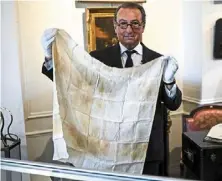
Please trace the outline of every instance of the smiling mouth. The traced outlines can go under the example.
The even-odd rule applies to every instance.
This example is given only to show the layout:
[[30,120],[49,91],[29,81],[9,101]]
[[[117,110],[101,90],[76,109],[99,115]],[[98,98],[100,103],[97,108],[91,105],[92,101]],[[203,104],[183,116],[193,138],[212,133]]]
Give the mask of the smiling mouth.
[[123,38],[128,39],[134,39],[134,36],[126,36]]

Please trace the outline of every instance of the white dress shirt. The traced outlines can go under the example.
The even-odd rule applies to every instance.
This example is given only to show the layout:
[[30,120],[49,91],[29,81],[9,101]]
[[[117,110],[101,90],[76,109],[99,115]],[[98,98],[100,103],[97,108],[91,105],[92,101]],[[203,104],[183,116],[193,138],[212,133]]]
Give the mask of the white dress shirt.
[[[133,62],[133,66],[137,66],[141,65],[141,61],[143,57],[142,54],[143,56],[143,48],[141,44],[138,44],[133,50],[137,51],[137,53],[132,54],[131,57]],[[122,43],[118,43],[120,44],[121,58],[123,67],[125,67],[127,58],[127,55],[125,51],[129,50],[121,44]]]

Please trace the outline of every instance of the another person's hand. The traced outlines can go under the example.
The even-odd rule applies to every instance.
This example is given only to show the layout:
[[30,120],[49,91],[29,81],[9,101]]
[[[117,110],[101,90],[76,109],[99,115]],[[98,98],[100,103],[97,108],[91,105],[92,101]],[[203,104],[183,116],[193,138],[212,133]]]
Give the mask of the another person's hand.
[[46,59],[50,60],[52,57],[52,44],[55,39],[55,35],[56,35],[58,29],[54,28],[49,28],[51,29],[46,29],[43,34],[41,40],[42,46],[44,50],[44,54],[46,58]]
[[167,56],[166,58],[166,62],[163,72],[163,81],[166,83],[170,83],[174,82],[175,78],[175,75],[178,69],[178,64],[177,60],[173,57],[171,56]]

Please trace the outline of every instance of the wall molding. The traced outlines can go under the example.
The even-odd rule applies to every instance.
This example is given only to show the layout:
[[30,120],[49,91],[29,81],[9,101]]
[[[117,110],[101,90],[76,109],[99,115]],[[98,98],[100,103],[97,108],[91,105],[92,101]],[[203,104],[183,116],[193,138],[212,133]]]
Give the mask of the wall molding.
[[213,104],[222,103],[222,98],[218,98],[214,99],[215,98],[211,99],[199,99],[187,96],[183,96],[183,101],[189,102],[190,103],[194,103],[199,105],[206,104]]
[[47,130],[42,130],[34,131],[26,132],[26,136],[28,137],[33,136],[41,136],[45,134],[52,134],[53,130],[51,129],[45,129]]
[[200,103],[200,99],[195,98],[187,96],[183,96],[182,101],[184,102],[185,101],[191,103],[199,104]]
[[200,104],[215,104],[222,103],[222,98],[218,98],[216,99],[204,99],[200,101]]
[[170,116],[174,116],[184,114],[184,111],[180,110],[178,111],[174,111],[170,112]]
[[186,111],[184,107],[183,105],[187,103],[195,104],[196,106],[208,104],[217,104],[221,103],[222,105],[222,98],[212,99],[202,99],[202,100],[195,98],[187,96],[183,96],[182,103],[182,105],[183,107],[178,109],[179,110],[170,112],[170,116],[173,116],[185,114],[189,114],[191,112]]
[[51,111],[43,111],[41,112],[31,112],[27,118],[26,117],[26,121],[28,121],[34,119],[48,118],[53,116],[53,112]]

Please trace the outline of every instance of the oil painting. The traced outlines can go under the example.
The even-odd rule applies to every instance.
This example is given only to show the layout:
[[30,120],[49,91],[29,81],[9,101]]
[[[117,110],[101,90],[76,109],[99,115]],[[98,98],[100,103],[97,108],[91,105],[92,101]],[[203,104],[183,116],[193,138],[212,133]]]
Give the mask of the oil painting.
[[115,33],[113,25],[113,21],[115,10],[115,8],[89,8],[91,9],[86,9],[87,29],[88,48],[87,46],[88,52],[89,52],[93,50],[99,50],[109,46],[115,45],[118,41],[116,36]]

